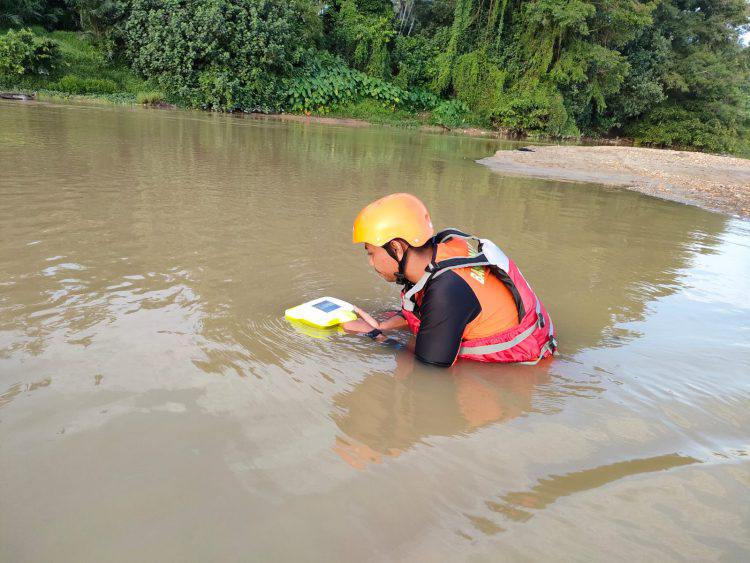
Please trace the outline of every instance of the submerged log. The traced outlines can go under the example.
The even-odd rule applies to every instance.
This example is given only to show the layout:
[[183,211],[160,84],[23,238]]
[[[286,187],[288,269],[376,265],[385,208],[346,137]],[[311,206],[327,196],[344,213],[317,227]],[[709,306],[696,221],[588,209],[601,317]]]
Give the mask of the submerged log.
[[16,100],[23,101],[36,100],[36,93],[12,92],[0,92],[0,98],[3,99]]

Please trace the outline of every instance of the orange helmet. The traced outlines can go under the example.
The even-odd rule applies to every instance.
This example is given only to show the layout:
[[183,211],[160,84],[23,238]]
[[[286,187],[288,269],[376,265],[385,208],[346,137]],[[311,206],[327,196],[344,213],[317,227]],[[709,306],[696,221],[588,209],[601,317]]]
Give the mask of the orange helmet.
[[364,208],[355,219],[353,229],[353,243],[368,243],[378,246],[382,246],[394,239],[399,238],[404,240],[413,246],[422,246],[433,236],[434,230],[427,207],[416,197],[407,193],[395,193],[375,201]]

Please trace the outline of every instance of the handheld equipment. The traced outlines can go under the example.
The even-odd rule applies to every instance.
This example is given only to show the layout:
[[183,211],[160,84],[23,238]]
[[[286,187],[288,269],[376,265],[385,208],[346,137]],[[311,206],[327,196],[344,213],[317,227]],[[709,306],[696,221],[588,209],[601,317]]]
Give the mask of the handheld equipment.
[[321,297],[286,310],[285,317],[290,320],[304,323],[314,327],[323,328],[330,327],[357,319],[357,315],[354,311],[354,306],[342,300],[331,297]]

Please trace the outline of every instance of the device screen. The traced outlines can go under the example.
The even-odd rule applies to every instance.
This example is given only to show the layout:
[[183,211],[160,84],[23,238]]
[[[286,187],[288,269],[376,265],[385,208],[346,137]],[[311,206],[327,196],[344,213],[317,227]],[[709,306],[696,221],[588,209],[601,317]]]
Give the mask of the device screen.
[[313,305],[314,307],[327,313],[335,310],[341,306],[328,300],[325,300],[320,302]]

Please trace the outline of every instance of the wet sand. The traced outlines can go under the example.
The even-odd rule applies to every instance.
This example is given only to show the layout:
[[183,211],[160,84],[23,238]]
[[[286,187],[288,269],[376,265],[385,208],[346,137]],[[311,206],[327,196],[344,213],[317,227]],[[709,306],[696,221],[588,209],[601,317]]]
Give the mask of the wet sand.
[[534,146],[524,150],[499,150],[494,155],[477,161],[496,171],[508,175],[530,176],[539,178],[620,186],[657,197],[745,218],[750,217],[750,160],[695,152],[615,146]]

